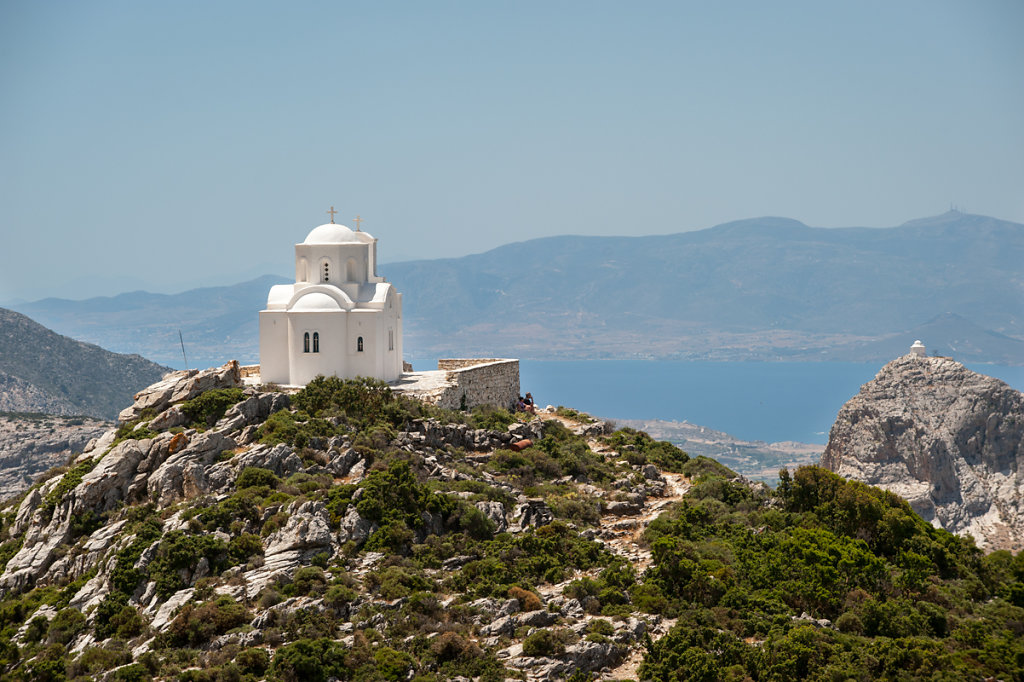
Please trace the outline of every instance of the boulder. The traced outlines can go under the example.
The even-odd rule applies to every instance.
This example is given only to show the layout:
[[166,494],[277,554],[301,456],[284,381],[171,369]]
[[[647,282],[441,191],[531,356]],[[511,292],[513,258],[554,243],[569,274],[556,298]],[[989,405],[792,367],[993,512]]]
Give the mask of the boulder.
[[502,533],[507,531],[508,526],[504,504],[497,501],[482,500],[475,503],[476,508],[480,510],[483,514],[495,524],[495,533]]
[[271,446],[261,444],[238,456],[233,462],[239,471],[247,467],[255,467],[267,469],[283,479],[305,468],[302,461],[290,446],[283,444]]
[[217,460],[221,453],[226,450],[233,450],[237,445],[234,440],[215,430],[195,435],[181,450],[167,457],[148,478],[146,485],[150,498],[155,500],[159,508],[166,507],[180,499],[204,494],[210,490],[206,475],[206,469]]
[[222,419],[215,425],[215,430],[225,433],[231,433],[250,425],[255,425],[263,422],[272,414],[283,409],[290,407],[290,397],[286,394],[275,392],[255,395],[247,398],[229,408]]
[[322,502],[306,501],[297,506],[294,502],[289,509],[290,516],[285,527],[269,536],[265,542],[265,555],[297,550],[312,550],[330,548],[332,541],[332,533],[329,526],[329,516]]
[[517,507],[514,516],[517,520],[517,525],[520,530],[532,526],[541,526],[549,524],[554,520],[554,515],[542,498],[532,498]]
[[350,505],[340,523],[340,531],[338,537],[339,542],[343,543],[351,541],[361,545],[374,532],[378,529],[378,524],[362,517],[358,512],[355,505]]

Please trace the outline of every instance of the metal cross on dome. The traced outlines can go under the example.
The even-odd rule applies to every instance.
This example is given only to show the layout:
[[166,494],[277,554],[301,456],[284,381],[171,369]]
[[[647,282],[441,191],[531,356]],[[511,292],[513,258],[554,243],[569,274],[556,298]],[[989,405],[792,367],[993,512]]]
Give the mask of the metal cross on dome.
[[332,205],[330,209],[330,210],[326,212],[329,213],[331,217],[331,224],[334,224],[334,216],[337,212]]
[[357,213],[357,215],[354,219],[354,221],[356,225],[357,231],[361,231],[360,228],[361,222],[363,222],[363,219]]

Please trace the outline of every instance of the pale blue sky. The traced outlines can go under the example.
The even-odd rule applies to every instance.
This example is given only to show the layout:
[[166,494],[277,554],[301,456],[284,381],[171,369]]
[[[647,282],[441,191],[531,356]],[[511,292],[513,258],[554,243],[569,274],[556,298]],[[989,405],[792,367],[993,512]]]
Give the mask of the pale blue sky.
[[464,255],[513,241],[554,234],[626,235],[678,232],[754,216],[781,214],[817,226],[890,226],[959,206],[966,210],[1024,223],[1024,3],[1020,2],[493,2],[48,2],[1,0],[0,5],[0,301],[54,295],[75,298],[139,288],[167,292],[291,269],[292,245],[322,221],[332,203],[345,223],[358,213],[379,241],[382,262]]

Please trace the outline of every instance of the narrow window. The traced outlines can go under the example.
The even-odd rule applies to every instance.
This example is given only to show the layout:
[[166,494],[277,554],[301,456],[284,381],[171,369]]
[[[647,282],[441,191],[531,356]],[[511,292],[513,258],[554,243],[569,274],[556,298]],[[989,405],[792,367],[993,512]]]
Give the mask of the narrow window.
[[393,330],[389,330],[388,334],[389,342],[389,350],[394,350],[394,343]]
[[364,348],[363,337],[359,336],[357,340],[357,351],[359,352],[363,352]]
[[325,261],[323,264],[323,273],[322,282],[329,282],[329,263]]
[[305,332],[303,340],[303,353],[310,353],[310,336],[308,332]]
[[319,353],[319,336],[318,332],[314,332],[313,337],[313,342],[312,353]]

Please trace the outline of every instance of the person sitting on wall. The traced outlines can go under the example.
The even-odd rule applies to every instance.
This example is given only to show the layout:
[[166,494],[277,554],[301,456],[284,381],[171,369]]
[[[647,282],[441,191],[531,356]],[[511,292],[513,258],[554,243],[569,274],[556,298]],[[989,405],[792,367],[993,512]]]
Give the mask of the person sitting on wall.
[[521,412],[526,410],[526,404],[523,396],[521,394],[516,401],[515,410]]
[[530,392],[527,392],[526,396],[524,400],[524,409],[531,414],[536,415],[536,409],[535,402]]

